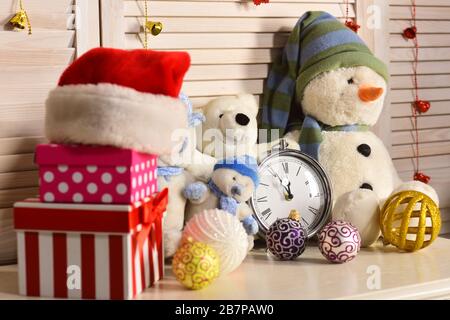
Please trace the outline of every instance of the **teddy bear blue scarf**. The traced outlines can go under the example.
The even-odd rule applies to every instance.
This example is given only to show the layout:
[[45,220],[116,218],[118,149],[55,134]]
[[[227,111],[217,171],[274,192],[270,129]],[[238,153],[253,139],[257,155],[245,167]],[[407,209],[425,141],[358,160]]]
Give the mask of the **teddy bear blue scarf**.
[[[219,203],[218,208],[227,212],[235,216],[236,216],[239,203],[237,200],[232,197],[227,195],[221,191],[217,185],[211,179],[207,182],[210,189],[215,195],[219,199]],[[242,220],[242,224],[247,234],[251,235],[257,233],[257,226],[253,217],[249,216]]]

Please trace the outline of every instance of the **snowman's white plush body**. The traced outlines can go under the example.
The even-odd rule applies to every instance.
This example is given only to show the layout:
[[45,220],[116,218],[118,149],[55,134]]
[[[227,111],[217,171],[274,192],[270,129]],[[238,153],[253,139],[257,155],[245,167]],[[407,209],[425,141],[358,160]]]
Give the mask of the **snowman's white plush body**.
[[[356,225],[361,234],[363,246],[368,246],[377,240],[380,234],[379,221],[380,209],[384,202],[396,188],[404,189],[389,154],[382,141],[371,131],[352,132],[334,131],[322,131],[322,141],[319,146],[318,153],[318,160],[330,177],[333,189],[334,201],[333,218],[346,220]],[[329,126],[361,125],[372,126],[376,123],[382,110],[387,89],[386,81],[374,71],[367,67],[361,66],[330,71],[319,75],[309,83],[305,89],[301,104],[304,113]],[[408,183],[408,187],[427,193],[437,202],[437,196],[432,188],[420,182]],[[289,138],[298,139],[300,135],[299,130],[288,133]]]
[[[333,183],[333,190],[335,195],[339,196],[354,190],[365,184],[367,188],[371,187],[379,199],[383,200],[390,196],[392,190],[398,186],[401,182],[393,165],[390,156],[381,140],[372,132],[331,132],[323,132],[323,141],[319,148],[319,161],[336,183]],[[357,151],[358,147],[362,145],[368,145],[371,151],[369,156],[365,156]]]

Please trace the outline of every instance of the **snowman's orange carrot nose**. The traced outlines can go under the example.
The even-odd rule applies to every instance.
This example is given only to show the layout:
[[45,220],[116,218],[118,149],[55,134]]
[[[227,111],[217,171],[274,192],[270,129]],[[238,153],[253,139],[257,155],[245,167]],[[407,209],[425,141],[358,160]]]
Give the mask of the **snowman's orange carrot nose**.
[[383,88],[376,87],[372,87],[368,85],[361,85],[359,88],[358,94],[360,99],[364,102],[372,102],[378,99],[383,93]]

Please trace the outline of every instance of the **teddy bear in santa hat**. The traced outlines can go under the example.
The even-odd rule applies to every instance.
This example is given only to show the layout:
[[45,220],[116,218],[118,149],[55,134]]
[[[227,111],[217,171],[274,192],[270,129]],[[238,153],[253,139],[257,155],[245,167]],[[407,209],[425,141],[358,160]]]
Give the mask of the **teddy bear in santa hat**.
[[140,49],[136,50],[125,50],[106,48],[96,48],[89,51],[73,62],[63,73],[56,88],[51,91],[46,102],[46,137],[54,143],[71,143],[95,145],[107,145],[159,155],[168,154],[181,147],[186,137],[182,137],[178,132],[186,132],[188,125],[186,106],[178,99],[184,76],[190,65],[190,56],[184,52],[165,52]]

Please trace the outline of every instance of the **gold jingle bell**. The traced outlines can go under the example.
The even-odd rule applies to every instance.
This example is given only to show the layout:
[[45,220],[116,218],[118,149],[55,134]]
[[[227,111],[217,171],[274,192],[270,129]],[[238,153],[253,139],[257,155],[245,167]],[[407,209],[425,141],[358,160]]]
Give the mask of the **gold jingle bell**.
[[146,29],[154,36],[156,36],[160,34],[163,28],[163,26],[161,22],[152,21],[148,21],[146,24]]
[[25,28],[27,24],[27,20],[28,20],[26,12],[24,10],[20,10],[9,20],[9,24],[15,28],[21,29],[21,30],[25,29]]

